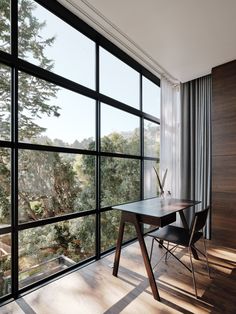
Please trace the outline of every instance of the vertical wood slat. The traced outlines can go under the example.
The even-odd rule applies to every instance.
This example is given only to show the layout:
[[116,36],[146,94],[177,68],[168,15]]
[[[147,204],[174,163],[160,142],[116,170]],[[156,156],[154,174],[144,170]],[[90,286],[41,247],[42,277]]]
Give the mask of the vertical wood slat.
[[218,239],[221,245],[232,247],[235,247],[236,242],[235,237],[234,227],[236,223],[236,137],[236,61],[233,61],[217,67],[212,70],[212,90],[213,94],[212,113],[212,159],[213,163],[212,168],[212,224],[213,238]]

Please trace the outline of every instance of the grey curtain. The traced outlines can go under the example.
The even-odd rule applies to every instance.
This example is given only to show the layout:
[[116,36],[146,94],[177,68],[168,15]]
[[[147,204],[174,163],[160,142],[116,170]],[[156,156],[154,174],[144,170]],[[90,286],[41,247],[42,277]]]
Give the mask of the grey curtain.
[[[181,193],[182,198],[188,198],[201,201],[200,205],[196,206],[195,207],[192,212],[188,211],[185,214],[188,221],[190,223],[193,217],[193,213],[209,205],[211,201],[211,114],[212,92],[212,86],[211,75],[209,75],[181,84]],[[210,229],[211,216],[210,212],[205,233],[206,238],[210,238],[211,228]]]

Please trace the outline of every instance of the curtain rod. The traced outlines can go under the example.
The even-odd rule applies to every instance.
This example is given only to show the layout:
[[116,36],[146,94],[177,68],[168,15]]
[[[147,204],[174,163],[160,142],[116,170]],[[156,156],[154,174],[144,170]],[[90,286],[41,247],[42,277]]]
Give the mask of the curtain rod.
[[[80,0],[80,5],[77,0],[76,4],[73,0],[58,0],[62,5],[66,5],[69,10],[68,5],[74,9],[76,13],[80,12],[87,20],[93,24],[92,26],[96,25],[99,29],[106,33],[110,38],[108,39],[114,39],[115,44],[119,43],[122,48],[129,51],[140,63],[140,59],[144,65],[151,69],[159,78],[164,77],[172,84],[177,85],[181,82],[174,77],[166,70],[151,56],[141,47],[122,31],[96,8],[90,3],[86,0]],[[88,11],[82,8],[81,4],[83,5],[98,17],[101,19],[113,29],[129,43],[141,53],[139,53],[136,51],[117,36],[112,32],[110,31],[95,18],[88,13]]]

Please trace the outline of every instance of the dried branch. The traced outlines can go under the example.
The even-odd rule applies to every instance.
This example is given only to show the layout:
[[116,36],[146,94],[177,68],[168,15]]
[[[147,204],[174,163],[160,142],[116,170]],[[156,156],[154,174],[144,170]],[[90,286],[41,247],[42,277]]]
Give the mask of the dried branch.
[[161,195],[164,193],[163,187],[160,180],[158,173],[155,167],[153,165],[153,168],[155,172],[157,177],[158,183],[160,189]]

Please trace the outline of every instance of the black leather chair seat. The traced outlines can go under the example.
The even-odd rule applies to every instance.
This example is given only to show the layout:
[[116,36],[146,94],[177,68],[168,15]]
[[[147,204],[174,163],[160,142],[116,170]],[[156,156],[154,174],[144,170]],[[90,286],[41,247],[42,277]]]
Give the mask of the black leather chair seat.
[[[187,246],[188,246],[190,239],[190,235],[189,230],[184,229],[184,228],[173,226],[170,225],[163,228],[158,229],[158,230],[148,234],[149,236],[163,240],[180,245]],[[202,232],[196,232],[193,236],[192,244],[193,244],[199,240],[202,236]]]

